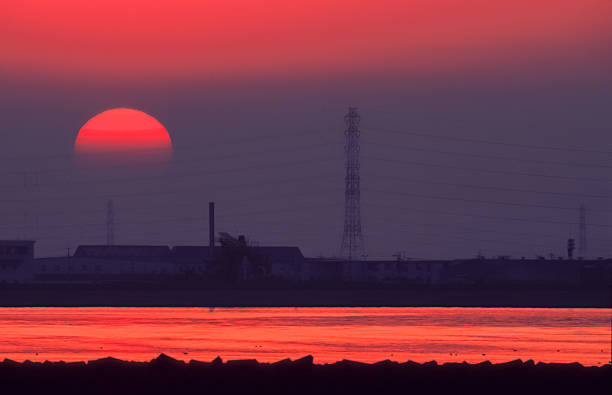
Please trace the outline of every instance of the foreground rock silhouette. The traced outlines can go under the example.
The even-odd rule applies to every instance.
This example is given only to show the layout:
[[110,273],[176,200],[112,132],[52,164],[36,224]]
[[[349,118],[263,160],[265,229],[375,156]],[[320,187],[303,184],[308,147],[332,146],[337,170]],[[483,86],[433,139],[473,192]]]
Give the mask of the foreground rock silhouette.
[[180,393],[199,394],[380,394],[384,393],[497,394],[553,393],[598,394],[610,393],[612,386],[612,366],[585,367],[577,363],[568,364],[523,362],[519,360],[494,365],[487,361],[479,364],[453,363],[438,364],[434,361],[421,364],[411,361],[400,363],[387,360],[371,364],[347,360],[325,365],[314,364],[312,355],[296,360],[285,359],[274,363],[259,363],[254,359],[223,362],[220,357],[210,362],[193,361],[183,362],[162,354],[149,362],[128,362],[109,357],[87,362],[17,362],[5,359],[0,365],[0,393],[63,394],[141,394],[175,394]]

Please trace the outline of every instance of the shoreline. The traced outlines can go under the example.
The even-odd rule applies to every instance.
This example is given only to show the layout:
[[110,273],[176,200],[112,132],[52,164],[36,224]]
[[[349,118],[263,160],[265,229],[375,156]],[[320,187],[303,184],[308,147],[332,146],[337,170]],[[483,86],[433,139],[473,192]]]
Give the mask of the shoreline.
[[117,367],[136,366],[143,366],[184,367],[190,366],[203,367],[253,367],[257,366],[266,367],[320,367],[347,366],[368,368],[366,367],[431,368],[448,368],[453,367],[476,368],[514,367],[531,368],[564,367],[580,369],[612,369],[610,361],[606,364],[600,365],[585,365],[579,362],[536,362],[532,359],[525,360],[517,359],[496,363],[486,360],[477,363],[461,362],[440,362],[433,360],[422,362],[417,362],[412,360],[398,361],[388,359],[372,362],[344,359],[333,362],[317,363],[312,355],[308,355],[295,359],[285,358],[277,361],[269,362],[259,361],[255,358],[231,359],[224,359],[219,356],[210,361],[204,361],[192,359],[177,359],[161,352],[157,357],[150,360],[126,360],[110,356],[89,360],[69,361],[57,360],[32,361],[27,359],[21,362],[6,358],[0,360],[0,369],[11,367],[54,367],[113,366]]
[[605,287],[585,287],[507,286],[503,287],[487,286],[427,286],[399,285],[359,286],[340,284],[326,284],[308,287],[298,284],[269,284],[220,286],[216,285],[187,283],[155,284],[128,283],[124,284],[82,284],[68,285],[54,284],[8,285],[0,286],[0,307],[432,307],[503,307],[528,308],[612,308],[612,289]]

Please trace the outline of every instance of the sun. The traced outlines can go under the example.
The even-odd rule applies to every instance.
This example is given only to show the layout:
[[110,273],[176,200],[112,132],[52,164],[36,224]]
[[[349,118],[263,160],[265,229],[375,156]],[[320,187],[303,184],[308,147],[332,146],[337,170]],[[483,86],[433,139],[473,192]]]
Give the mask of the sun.
[[162,124],[153,117],[141,111],[127,108],[117,108],[105,111],[95,116],[85,123],[79,131],[75,143],[75,152],[80,160],[87,162],[101,164],[119,161],[124,162],[147,160],[164,161],[169,159],[172,154],[172,143],[169,133]]

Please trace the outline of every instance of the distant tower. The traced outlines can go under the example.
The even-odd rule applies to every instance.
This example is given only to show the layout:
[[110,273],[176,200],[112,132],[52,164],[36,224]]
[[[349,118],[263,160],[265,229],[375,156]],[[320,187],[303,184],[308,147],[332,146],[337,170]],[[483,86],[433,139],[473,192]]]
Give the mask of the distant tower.
[[360,169],[359,156],[360,149],[359,140],[360,134],[359,127],[360,117],[356,108],[350,106],[348,112],[344,118],[347,128],[345,132],[346,139],[345,148],[346,165],[345,184],[345,215],[344,228],[340,253],[342,257],[348,259],[349,262],[355,259],[359,260],[365,254],[365,250],[361,228],[360,207],[360,177],[359,173]]
[[587,227],[586,220],[586,208],[583,203],[580,206],[580,211],[579,234],[579,256],[586,258],[587,254],[587,242],[586,225]]
[[109,245],[114,245],[114,203],[112,199],[107,200],[107,208],[106,229],[107,227],[106,244]]
[[214,258],[215,254],[214,250],[215,246],[215,206],[214,202],[209,202],[209,254],[210,258]]
[[567,253],[568,259],[572,260],[575,247],[575,241],[573,238],[569,238],[567,241]]

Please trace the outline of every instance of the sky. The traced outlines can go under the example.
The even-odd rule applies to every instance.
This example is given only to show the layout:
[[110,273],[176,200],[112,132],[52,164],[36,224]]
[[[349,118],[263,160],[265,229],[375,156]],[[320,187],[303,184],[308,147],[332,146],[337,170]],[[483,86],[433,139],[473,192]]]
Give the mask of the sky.
[[[506,1],[463,0],[409,1],[239,1],[54,1],[4,0],[0,5],[0,96],[2,187],[0,238],[37,238],[39,256],[63,254],[81,244],[105,243],[106,200],[114,199],[116,244],[204,244],[208,241],[207,201],[216,201],[218,230],[244,235],[262,245],[299,245],[308,256],[337,255],[342,234],[344,193],[343,118],[349,105],[358,107],[361,115],[362,224],[369,257],[388,257],[400,251],[415,258],[469,257],[478,254],[524,256],[563,254],[567,237],[577,237],[578,206],[583,202],[588,208],[589,256],[610,256],[612,152],[609,136],[612,126],[612,3],[606,0]],[[109,161],[106,171],[91,173],[74,159],[74,143],[79,129],[95,115],[117,106],[141,110],[157,119],[171,135],[174,151],[171,163],[125,165]]]

